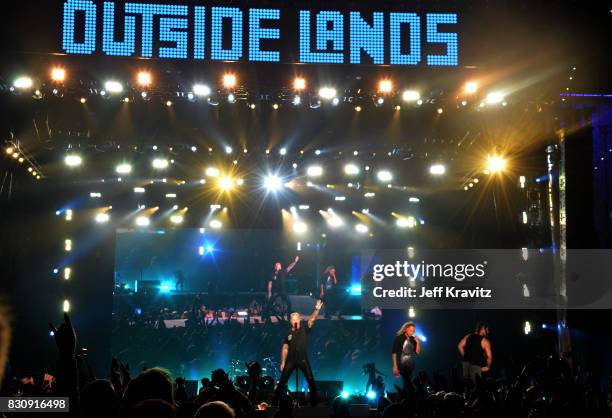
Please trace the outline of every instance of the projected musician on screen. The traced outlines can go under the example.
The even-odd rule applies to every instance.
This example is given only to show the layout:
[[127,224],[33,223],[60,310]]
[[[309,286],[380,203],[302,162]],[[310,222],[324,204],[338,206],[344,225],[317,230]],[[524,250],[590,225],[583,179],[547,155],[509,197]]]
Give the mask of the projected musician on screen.
[[285,268],[284,269],[280,261],[276,261],[274,264],[274,270],[267,283],[267,298],[268,300],[267,317],[272,314],[274,309],[282,304],[286,307],[281,314],[284,318],[285,312],[288,316],[291,311],[291,303],[286,293],[285,286],[286,275],[291,272],[299,260],[299,256],[295,256],[294,261]]

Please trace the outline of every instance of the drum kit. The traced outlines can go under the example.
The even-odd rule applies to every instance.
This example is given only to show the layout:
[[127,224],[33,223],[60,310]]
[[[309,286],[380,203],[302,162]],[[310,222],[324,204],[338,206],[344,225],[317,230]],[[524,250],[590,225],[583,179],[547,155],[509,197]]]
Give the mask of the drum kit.
[[[248,363],[239,359],[232,359],[230,362],[229,371],[228,375],[231,381],[240,389],[246,390],[251,387],[252,381],[252,373],[249,374]],[[261,366],[261,376],[259,380],[259,388],[265,390],[272,390],[280,377],[279,362],[273,357],[267,357],[263,359]]]

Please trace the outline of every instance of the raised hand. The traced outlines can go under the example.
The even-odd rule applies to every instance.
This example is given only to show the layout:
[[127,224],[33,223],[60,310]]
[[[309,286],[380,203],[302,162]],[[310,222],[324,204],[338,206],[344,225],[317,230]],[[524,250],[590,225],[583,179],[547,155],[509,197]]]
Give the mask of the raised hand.
[[54,334],[56,344],[59,350],[60,356],[71,357],[75,355],[77,336],[76,338],[76,333],[72,325],[71,320],[68,314],[64,312],[64,322],[57,329],[53,324],[49,323],[49,327]]
[[316,301],[315,308],[316,310],[320,310],[321,309],[323,305],[323,301],[319,299],[319,300]]

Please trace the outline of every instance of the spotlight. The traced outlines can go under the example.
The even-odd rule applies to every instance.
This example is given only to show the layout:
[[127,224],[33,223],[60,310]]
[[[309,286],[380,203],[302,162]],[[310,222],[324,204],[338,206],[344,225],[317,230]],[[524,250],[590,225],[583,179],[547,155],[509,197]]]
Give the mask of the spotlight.
[[174,224],[180,224],[182,223],[184,219],[183,216],[179,215],[172,215],[170,218],[170,222]]
[[110,216],[106,213],[98,213],[95,217],[95,221],[98,223],[105,223],[109,221],[110,220]]
[[256,109],[256,105],[257,104],[254,103],[250,104],[249,108],[250,106],[250,110],[251,108],[252,110]]
[[233,93],[229,93],[227,99],[228,97],[228,102],[230,103],[234,103],[236,100],[235,95]]
[[402,217],[398,219],[397,218],[396,225],[400,228],[414,228],[416,225],[416,220],[414,217],[410,216],[406,218]]
[[195,95],[205,97],[210,95],[211,94],[211,90],[207,85],[201,84],[195,84],[192,88],[193,92]]
[[350,175],[356,175],[360,173],[360,169],[356,164],[350,163],[344,166],[344,170],[345,174]]
[[464,88],[464,92],[467,94],[473,94],[477,92],[478,88],[478,84],[474,81],[468,81],[467,83],[466,81]]
[[531,325],[529,321],[525,321],[523,330],[525,335],[529,335],[530,334],[532,329]]
[[277,110],[279,107],[280,106],[276,103],[274,103],[272,107],[273,107],[274,110]]
[[420,100],[420,94],[418,91],[412,90],[405,90],[402,94],[402,100],[406,102],[416,102]]
[[359,233],[364,234],[368,232],[369,230],[368,226],[364,224],[360,223],[359,223],[355,225],[355,230]]
[[502,172],[505,168],[506,166],[506,162],[504,158],[498,155],[489,155],[487,161],[487,168],[490,172],[495,174],[496,173]]
[[168,100],[167,99],[166,104],[167,107],[171,107],[173,104],[174,103],[170,100]]
[[323,169],[321,166],[315,165],[307,168],[307,175],[310,177],[318,177],[322,175],[323,173]]
[[220,170],[215,167],[208,167],[205,172],[206,176],[211,177],[218,177],[220,174]]
[[167,159],[155,158],[152,162],[152,168],[160,170],[165,169],[168,167],[169,163]]
[[293,84],[294,90],[300,91],[305,89],[306,87],[306,81],[304,78],[298,77],[294,79],[294,83]]
[[336,98],[336,89],[331,87],[322,87],[319,91],[319,95],[322,99],[329,100]]
[[228,191],[232,189],[234,185],[234,180],[229,177],[224,177],[220,179],[218,184],[219,184],[220,189],[224,191]]
[[393,177],[390,171],[386,170],[382,170],[378,172],[377,175],[378,180],[382,181],[383,182],[390,182],[393,178]]
[[66,73],[64,69],[59,67],[56,67],[51,70],[51,77],[52,81],[57,82],[61,82],[65,81]]
[[438,114],[442,114],[444,112],[443,108],[438,108],[437,111]]
[[335,97],[332,100],[332,104],[335,106],[337,106],[339,103],[340,102],[339,98]]
[[110,80],[105,82],[104,87],[105,85],[105,90],[110,93],[120,93],[123,91],[123,87],[121,83],[117,81],[113,80]]
[[225,149],[225,153],[227,154],[231,154],[233,152],[233,148],[230,146],[226,146]]
[[384,103],[384,98],[382,97],[378,97],[376,100],[377,107],[378,106],[382,106]]
[[429,171],[430,174],[435,176],[444,175],[446,171],[446,167],[442,164],[434,164],[430,166]]
[[68,299],[67,299],[63,301],[63,307],[62,305],[63,311],[63,312],[68,313],[70,310],[70,303]]
[[82,163],[82,158],[78,155],[74,154],[70,154],[66,156],[65,155],[64,163],[69,167],[73,167],[80,166]]
[[303,222],[302,221],[298,221],[293,224],[293,231],[296,233],[300,234],[305,233],[308,229],[307,225]]
[[321,154],[321,150],[317,149],[316,151],[315,149],[315,155],[317,155],[317,156]]
[[379,81],[378,91],[381,93],[391,93],[393,89],[393,84],[391,80],[386,79]]
[[33,84],[33,80],[29,77],[25,76],[21,76],[14,80],[13,85],[15,88],[20,89],[29,89],[31,88]]
[[327,219],[327,222],[330,227],[335,228],[341,227],[344,223],[342,219],[339,217],[335,215],[333,215]]
[[150,73],[143,71],[142,71],[137,74],[137,82],[140,86],[145,87],[147,87],[151,85],[152,81],[152,77]]
[[223,226],[221,221],[214,219],[210,221],[209,226],[214,229],[219,229]]
[[348,399],[349,397],[349,392],[347,391],[342,391],[340,395],[342,399]]
[[504,101],[504,94],[500,92],[490,92],[486,97],[485,102],[488,104],[498,104]]
[[236,76],[233,74],[228,74],[230,73],[223,75],[223,86],[228,89],[234,88],[236,86],[237,82]]
[[376,399],[376,392],[372,391],[368,391],[366,395],[366,396],[369,400],[373,400]]
[[293,100],[293,105],[297,106],[301,104],[301,99],[299,95],[296,95]]
[[283,147],[279,150],[279,154],[283,156],[286,155],[287,151],[288,150],[284,147]]
[[144,227],[150,225],[150,220],[148,217],[144,216],[140,216],[136,218],[135,222],[137,226]]
[[283,185],[282,181],[278,176],[274,175],[269,175],[264,178],[264,186],[266,190],[273,192],[275,192],[281,189]]
[[362,111],[362,107],[358,105],[354,107],[354,109],[356,112],[360,112]]

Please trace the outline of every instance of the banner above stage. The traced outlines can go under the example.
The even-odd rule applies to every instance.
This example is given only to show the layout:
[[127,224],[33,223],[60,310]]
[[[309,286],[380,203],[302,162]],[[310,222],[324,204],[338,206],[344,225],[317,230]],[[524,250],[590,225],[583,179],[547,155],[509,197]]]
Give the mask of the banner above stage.
[[[82,0],[68,0],[63,3],[63,15],[61,47],[66,54],[205,61],[231,61],[310,64],[339,64],[438,67],[454,67],[459,65],[459,15],[453,12],[400,10],[352,10],[329,7],[324,10],[300,7],[299,3],[292,2],[290,7],[280,0],[277,8],[269,8],[270,2],[263,8],[229,6],[217,3],[213,5],[198,3],[193,5]],[[252,7],[257,2],[248,2]]]

